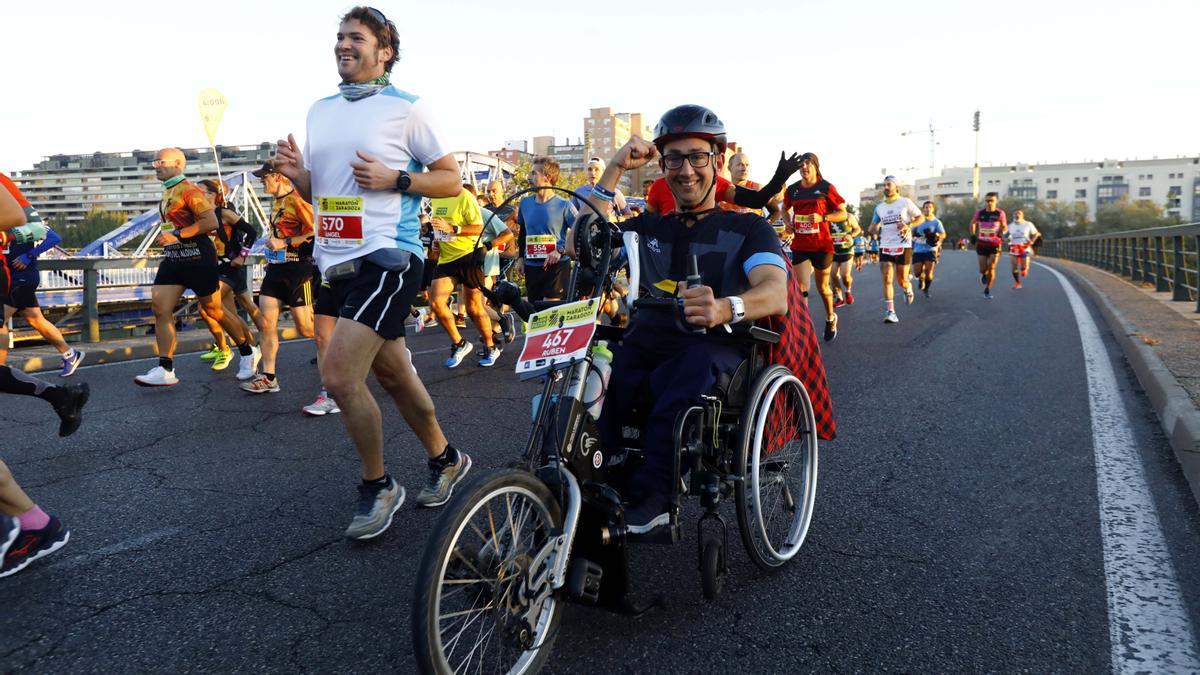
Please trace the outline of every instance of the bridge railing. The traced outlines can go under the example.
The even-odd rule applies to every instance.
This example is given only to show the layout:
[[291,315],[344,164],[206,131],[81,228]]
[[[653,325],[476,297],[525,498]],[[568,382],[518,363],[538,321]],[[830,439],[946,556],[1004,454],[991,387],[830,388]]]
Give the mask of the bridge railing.
[[[81,291],[80,306],[83,317],[84,339],[89,342],[100,342],[100,323],[99,288],[131,288],[152,286],[158,265],[161,261],[161,257],[143,258],[72,258],[40,259],[38,263],[41,279],[39,291]],[[246,268],[250,275],[250,287],[255,289],[265,273],[265,267],[260,256],[252,256]]]
[[1196,301],[1196,311],[1200,313],[1200,269],[1200,223],[1072,237],[1046,241],[1040,253],[1091,265],[1121,275],[1134,283],[1153,285],[1157,292],[1170,292],[1174,301]]

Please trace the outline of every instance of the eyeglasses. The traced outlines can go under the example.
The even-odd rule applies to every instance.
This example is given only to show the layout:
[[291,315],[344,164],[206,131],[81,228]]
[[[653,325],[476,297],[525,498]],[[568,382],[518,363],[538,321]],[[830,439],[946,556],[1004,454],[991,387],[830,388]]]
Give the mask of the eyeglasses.
[[166,166],[171,166],[177,164],[179,160],[172,159],[168,160],[160,159],[155,159],[152,163],[152,167],[158,168]]
[[715,153],[711,151],[706,152],[702,151],[696,151],[686,155],[679,153],[671,153],[663,156],[664,167],[669,170],[679,170],[683,165],[685,156],[693,168],[702,168],[708,166]]

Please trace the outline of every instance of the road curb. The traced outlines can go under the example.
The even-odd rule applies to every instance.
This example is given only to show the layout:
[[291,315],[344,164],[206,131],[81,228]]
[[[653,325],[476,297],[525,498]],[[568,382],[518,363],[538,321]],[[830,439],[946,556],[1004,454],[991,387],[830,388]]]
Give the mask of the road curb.
[[[117,363],[157,357],[157,350],[153,336],[147,336],[144,342],[136,344],[117,347],[105,347],[103,343],[76,343],[72,346],[87,353],[83,366]],[[59,370],[62,364],[61,359],[57,354],[49,356],[30,354],[22,354],[20,350],[9,351],[7,365],[28,373],[50,372]],[[213,343],[212,335],[204,331],[188,331],[177,335],[176,356],[209,350]],[[288,327],[280,330],[281,343],[304,338],[294,328]]]
[[[1187,392],[1150,346],[1142,342],[1138,332],[1100,289],[1088,279],[1066,265],[1054,264],[1055,268],[1068,273],[1079,282],[1079,286],[1095,301],[1148,397],[1174,452],[1195,499],[1200,505],[1200,411]],[[1060,261],[1045,261],[1052,264]]]

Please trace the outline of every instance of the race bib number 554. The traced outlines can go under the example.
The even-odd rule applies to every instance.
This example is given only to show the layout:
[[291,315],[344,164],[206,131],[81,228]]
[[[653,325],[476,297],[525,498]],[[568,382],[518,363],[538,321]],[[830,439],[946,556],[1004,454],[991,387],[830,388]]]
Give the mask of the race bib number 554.
[[317,197],[317,244],[326,247],[353,247],[363,244],[363,225],[364,201],[362,197]]

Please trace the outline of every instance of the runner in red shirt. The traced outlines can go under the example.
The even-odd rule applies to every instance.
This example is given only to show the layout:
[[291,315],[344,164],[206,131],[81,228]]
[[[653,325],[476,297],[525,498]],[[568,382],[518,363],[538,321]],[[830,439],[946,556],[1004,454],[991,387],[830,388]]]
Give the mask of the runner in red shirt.
[[833,296],[830,284],[830,270],[834,256],[834,245],[828,222],[843,222],[848,218],[845,202],[834,186],[821,177],[818,157],[810,152],[802,155],[800,166],[801,179],[786,189],[784,199],[784,212],[789,231],[792,235],[791,254],[793,269],[798,277],[803,295],[807,298],[810,272],[816,278],[817,288],[825,308],[827,319],[824,334],[825,341],[831,341],[837,337],[837,317],[833,305]]

